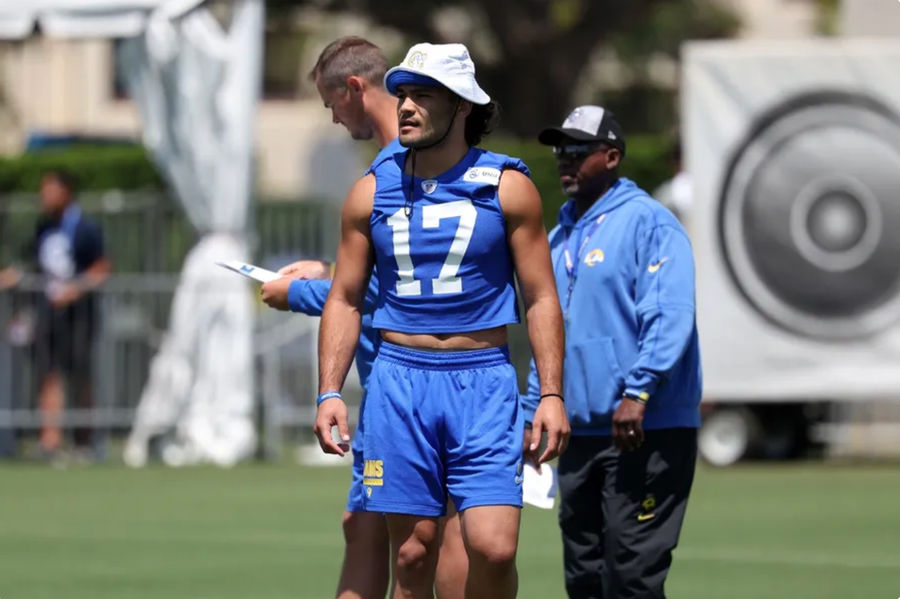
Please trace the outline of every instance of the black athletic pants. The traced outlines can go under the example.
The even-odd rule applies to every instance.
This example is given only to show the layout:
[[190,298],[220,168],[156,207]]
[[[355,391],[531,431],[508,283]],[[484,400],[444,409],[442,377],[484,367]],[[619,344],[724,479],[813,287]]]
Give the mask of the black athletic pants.
[[571,599],[664,599],[664,584],[681,527],[694,474],[696,457],[696,428],[675,428],[645,431],[645,441],[639,449],[628,453],[617,451],[610,436],[572,436],[568,448],[559,460],[559,488],[561,496],[559,519],[563,540],[566,589]]

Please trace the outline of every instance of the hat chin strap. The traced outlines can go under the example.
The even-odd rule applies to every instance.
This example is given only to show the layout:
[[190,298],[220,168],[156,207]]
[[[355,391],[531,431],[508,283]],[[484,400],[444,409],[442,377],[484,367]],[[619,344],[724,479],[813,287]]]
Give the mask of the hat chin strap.
[[404,206],[404,213],[408,220],[412,215],[415,187],[415,167],[416,151],[430,149],[442,143],[449,135],[455,122],[461,100],[458,95],[449,124],[440,138],[433,142],[424,146],[407,148],[410,155],[410,182],[407,197]]
[[442,143],[448,136],[451,131],[455,121],[461,101],[461,98],[458,96],[454,107],[452,116],[445,131],[437,140],[425,145],[408,148],[412,151],[430,149]]

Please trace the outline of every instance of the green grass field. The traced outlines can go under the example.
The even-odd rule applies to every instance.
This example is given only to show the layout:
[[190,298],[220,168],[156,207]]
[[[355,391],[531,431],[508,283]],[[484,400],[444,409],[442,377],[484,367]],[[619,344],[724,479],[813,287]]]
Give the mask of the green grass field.
[[[287,465],[250,465],[227,471],[206,468],[178,470],[155,468],[135,472],[112,465],[60,470],[32,465],[0,464],[0,599],[177,599],[329,598],[333,591],[342,551],[339,521],[349,472],[342,468],[312,468]],[[752,465],[726,470],[699,470],[681,541],[667,585],[670,598],[894,599],[900,595],[900,465],[855,466],[803,463],[787,465]],[[563,598],[560,547],[554,512],[525,508],[519,558],[521,598]]]

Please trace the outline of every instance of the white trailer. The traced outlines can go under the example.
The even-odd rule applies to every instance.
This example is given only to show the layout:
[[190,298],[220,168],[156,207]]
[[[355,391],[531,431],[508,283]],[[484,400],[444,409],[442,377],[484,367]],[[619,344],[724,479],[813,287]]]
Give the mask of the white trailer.
[[694,194],[688,222],[697,262],[698,324],[704,368],[704,424],[700,435],[701,455],[715,464],[736,462],[755,446],[774,456],[789,455],[815,436],[811,424],[830,420],[844,403],[900,399],[900,42],[893,40],[824,39],[777,42],[698,42],[685,45],[682,88],[684,155]]

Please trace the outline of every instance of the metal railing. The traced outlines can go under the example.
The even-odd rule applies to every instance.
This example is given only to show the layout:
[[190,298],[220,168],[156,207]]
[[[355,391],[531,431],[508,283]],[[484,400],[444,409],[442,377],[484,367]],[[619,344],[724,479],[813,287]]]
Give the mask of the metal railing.
[[[196,240],[196,234],[186,220],[181,210],[170,196],[160,191],[144,191],[128,192],[111,191],[103,193],[79,194],[79,203],[85,213],[100,224],[104,234],[107,255],[112,259],[116,273],[178,273],[187,252]],[[262,199],[254,204],[250,220],[252,225],[250,244],[254,258],[261,265],[273,266],[281,261],[308,258],[330,259],[334,257],[339,233],[339,206],[332,202],[311,199],[300,201]],[[40,215],[39,199],[33,194],[10,194],[0,196],[0,268],[18,260],[34,234],[35,224]]]
[[[65,408],[57,417],[56,424],[69,433],[78,428],[89,428],[93,433],[93,448],[100,455],[105,454],[105,446],[110,437],[123,437],[130,429],[143,388],[148,378],[150,364],[162,340],[177,279],[174,275],[116,275],[95,293],[97,308],[96,332],[90,347],[70,347],[73,352],[92,352],[88,380],[92,381],[91,405],[75,405],[71,375]],[[310,431],[315,417],[317,318],[280,312],[258,303],[254,335],[255,403],[262,437],[261,456],[278,456],[289,442],[312,442]],[[0,322],[3,340],[0,344],[0,436],[5,436],[5,443],[0,440],[0,451],[10,452],[21,440],[35,436],[45,423],[39,400],[41,380],[36,368],[36,353],[42,345],[36,308],[44,291],[40,279],[30,278],[13,290],[0,293]],[[350,378],[346,395],[351,406],[358,403],[360,394],[355,377]],[[54,363],[54,370],[64,375],[69,374],[66,368]],[[59,356],[61,364],[71,364],[73,356]]]
[[[110,437],[122,436],[129,430],[149,369],[167,328],[171,304],[183,260],[196,237],[172,199],[158,192],[106,193],[79,197],[83,211],[102,225],[107,255],[114,264],[114,274],[95,294],[99,319],[91,350],[92,406],[80,408],[69,401],[58,417],[60,427],[69,432],[76,427],[88,427],[94,432],[93,443],[101,455]],[[259,303],[254,338],[254,357],[258,418],[263,438],[261,455],[278,455],[288,442],[311,440],[316,378],[315,348],[318,319],[278,312]],[[40,383],[35,367],[37,311],[45,282],[32,274],[11,290],[0,291],[0,455],[16,453],[22,441],[33,436],[45,423],[38,401]],[[333,257],[338,236],[338,207],[324,202],[281,202],[258,203],[254,208],[253,261],[272,269],[299,258]],[[39,213],[38,197],[32,195],[0,196],[0,268],[17,261],[32,236]]]

